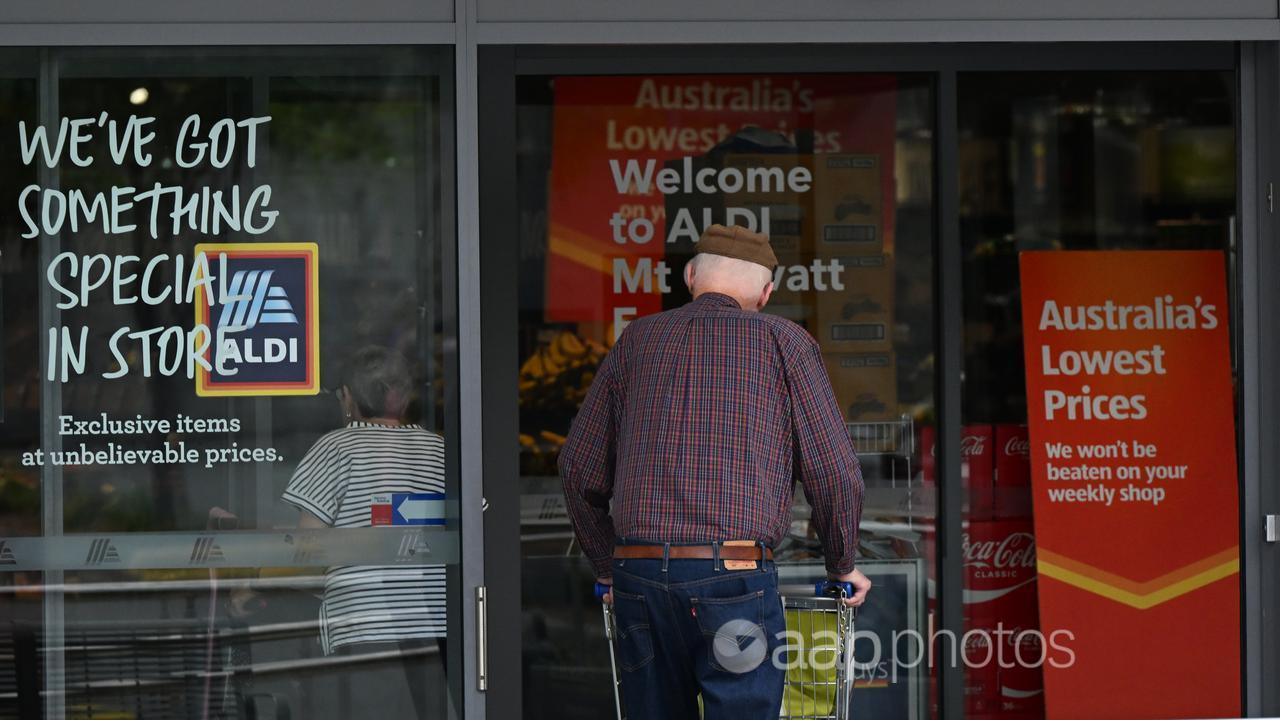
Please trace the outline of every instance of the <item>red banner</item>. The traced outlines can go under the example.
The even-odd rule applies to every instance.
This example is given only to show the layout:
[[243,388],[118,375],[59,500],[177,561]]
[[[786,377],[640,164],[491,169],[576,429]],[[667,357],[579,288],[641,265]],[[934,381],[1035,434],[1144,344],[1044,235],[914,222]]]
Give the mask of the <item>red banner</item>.
[[[770,233],[783,265],[793,260],[770,226],[778,221],[762,212],[772,197],[814,196],[833,213],[868,215],[882,253],[891,252],[893,227],[893,154],[897,96],[894,76],[784,75],[565,77],[554,79],[553,150],[549,204],[546,320],[553,322],[593,322],[611,326],[662,309],[662,295],[681,283],[682,267],[664,263],[669,249],[687,256],[704,227],[714,222],[744,225]],[[753,188],[746,167],[767,163],[787,171],[781,185]],[[837,156],[869,166],[853,180],[815,162],[815,158]],[[775,142],[766,147],[733,140],[747,127]],[[737,154],[737,163],[707,158],[719,148]]]
[[1044,667],[1046,713],[1049,718],[1124,718],[1235,717],[1240,713],[1239,529],[1233,400],[1224,258],[1220,252],[1028,252],[1021,255],[1021,281],[1041,630],[1051,641],[1071,649],[1073,657],[1052,659]]

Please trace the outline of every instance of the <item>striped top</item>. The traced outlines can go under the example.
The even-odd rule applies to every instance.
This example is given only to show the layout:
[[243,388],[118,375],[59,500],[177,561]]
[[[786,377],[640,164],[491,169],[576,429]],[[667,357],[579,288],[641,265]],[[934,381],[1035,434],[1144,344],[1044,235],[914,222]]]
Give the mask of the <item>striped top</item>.
[[[283,499],[336,528],[371,527],[374,496],[395,493],[445,493],[445,447],[442,437],[417,425],[391,426],[353,420],[347,427],[326,434],[306,453],[283,494]],[[320,622],[325,653],[351,643],[442,637],[446,635],[446,573],[444,565],[418,565],[410,566],[334,566],[327,570]]]

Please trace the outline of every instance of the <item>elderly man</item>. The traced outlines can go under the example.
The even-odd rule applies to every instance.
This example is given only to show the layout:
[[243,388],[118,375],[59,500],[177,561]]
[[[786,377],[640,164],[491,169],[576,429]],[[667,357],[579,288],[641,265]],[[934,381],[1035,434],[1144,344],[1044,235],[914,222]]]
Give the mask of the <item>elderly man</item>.
[[847,604],[861,605],[871,584],[854,566],[863,490],[860,468],[813,338],[791,321],[760,313],[773,292],[772,272],[778,263],[766,236],[741,228],[714,225],[703,234],[684,276],[694,298],[688,305],[631,322],[602,364],[561,453],[559,463],[570,515],[578,538],[602,583],[613,584],[607,601],[614,604],[626,716],[634,720],[697,720],[700,694],[707,720],[777,719],[785,676],[775,657],[785,626],[771,551],[789,530],[795,480],[804,484],[831,578],[852,583],[856,591]]

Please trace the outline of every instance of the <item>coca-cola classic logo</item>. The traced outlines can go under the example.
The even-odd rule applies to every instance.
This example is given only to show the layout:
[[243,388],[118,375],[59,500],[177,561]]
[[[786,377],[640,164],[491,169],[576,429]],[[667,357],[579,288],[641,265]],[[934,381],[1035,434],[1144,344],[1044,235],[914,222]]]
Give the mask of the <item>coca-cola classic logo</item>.
[[967,532],[963,536],[963,554],[966,567],[977,567],[1001,570],[1034,569],[1036,565],[1034,535],[1026,532],[1010,533],[999,541],[993,540],[973,542]]
[[985,441],[986,437],[982,435],[964,435],[961,440],[960,449],[962,457],[981,456],[985,451]]
[[[986,436],[982,435],[963,435],[961,439],[960,450],[962,457],[970,457],[982,455],[985,451],[985,444]],[[936,457],[936,444],[929,445],[929,455]]]
[[1029,438],[1025,437],[1014,436],[1009,438],[1004,447],[1004,452],[1007,456],[1020,455],[1020,456],[1029,457],[1030,445]]

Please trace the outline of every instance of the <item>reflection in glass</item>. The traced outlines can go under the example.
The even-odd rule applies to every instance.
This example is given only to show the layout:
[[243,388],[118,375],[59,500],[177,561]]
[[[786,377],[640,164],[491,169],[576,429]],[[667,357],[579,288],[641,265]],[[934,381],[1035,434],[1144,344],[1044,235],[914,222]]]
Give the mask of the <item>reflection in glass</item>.
[[[434,524],[444,524],[445,473],[443,437],[404,420],[413,389],[409,367],[398,353],[379,346],[367,346],[354,353],[342,371],[337,392],[347,425],[325,435],[304,455],[282,497],[299,509],[299,528],[391,526],[398,519],[412,519]],[[418,717],[443,716],[445,693],[441,647],[446,636],[445,567],[441,565],[394,566],[390,565],[330,566],[326,572],[320,615],[321,645],[326,655],[363,656],[380,653],[399,657],[405,668],[404,683],[395,678],[376,695],[385,699],[407,688]]]

